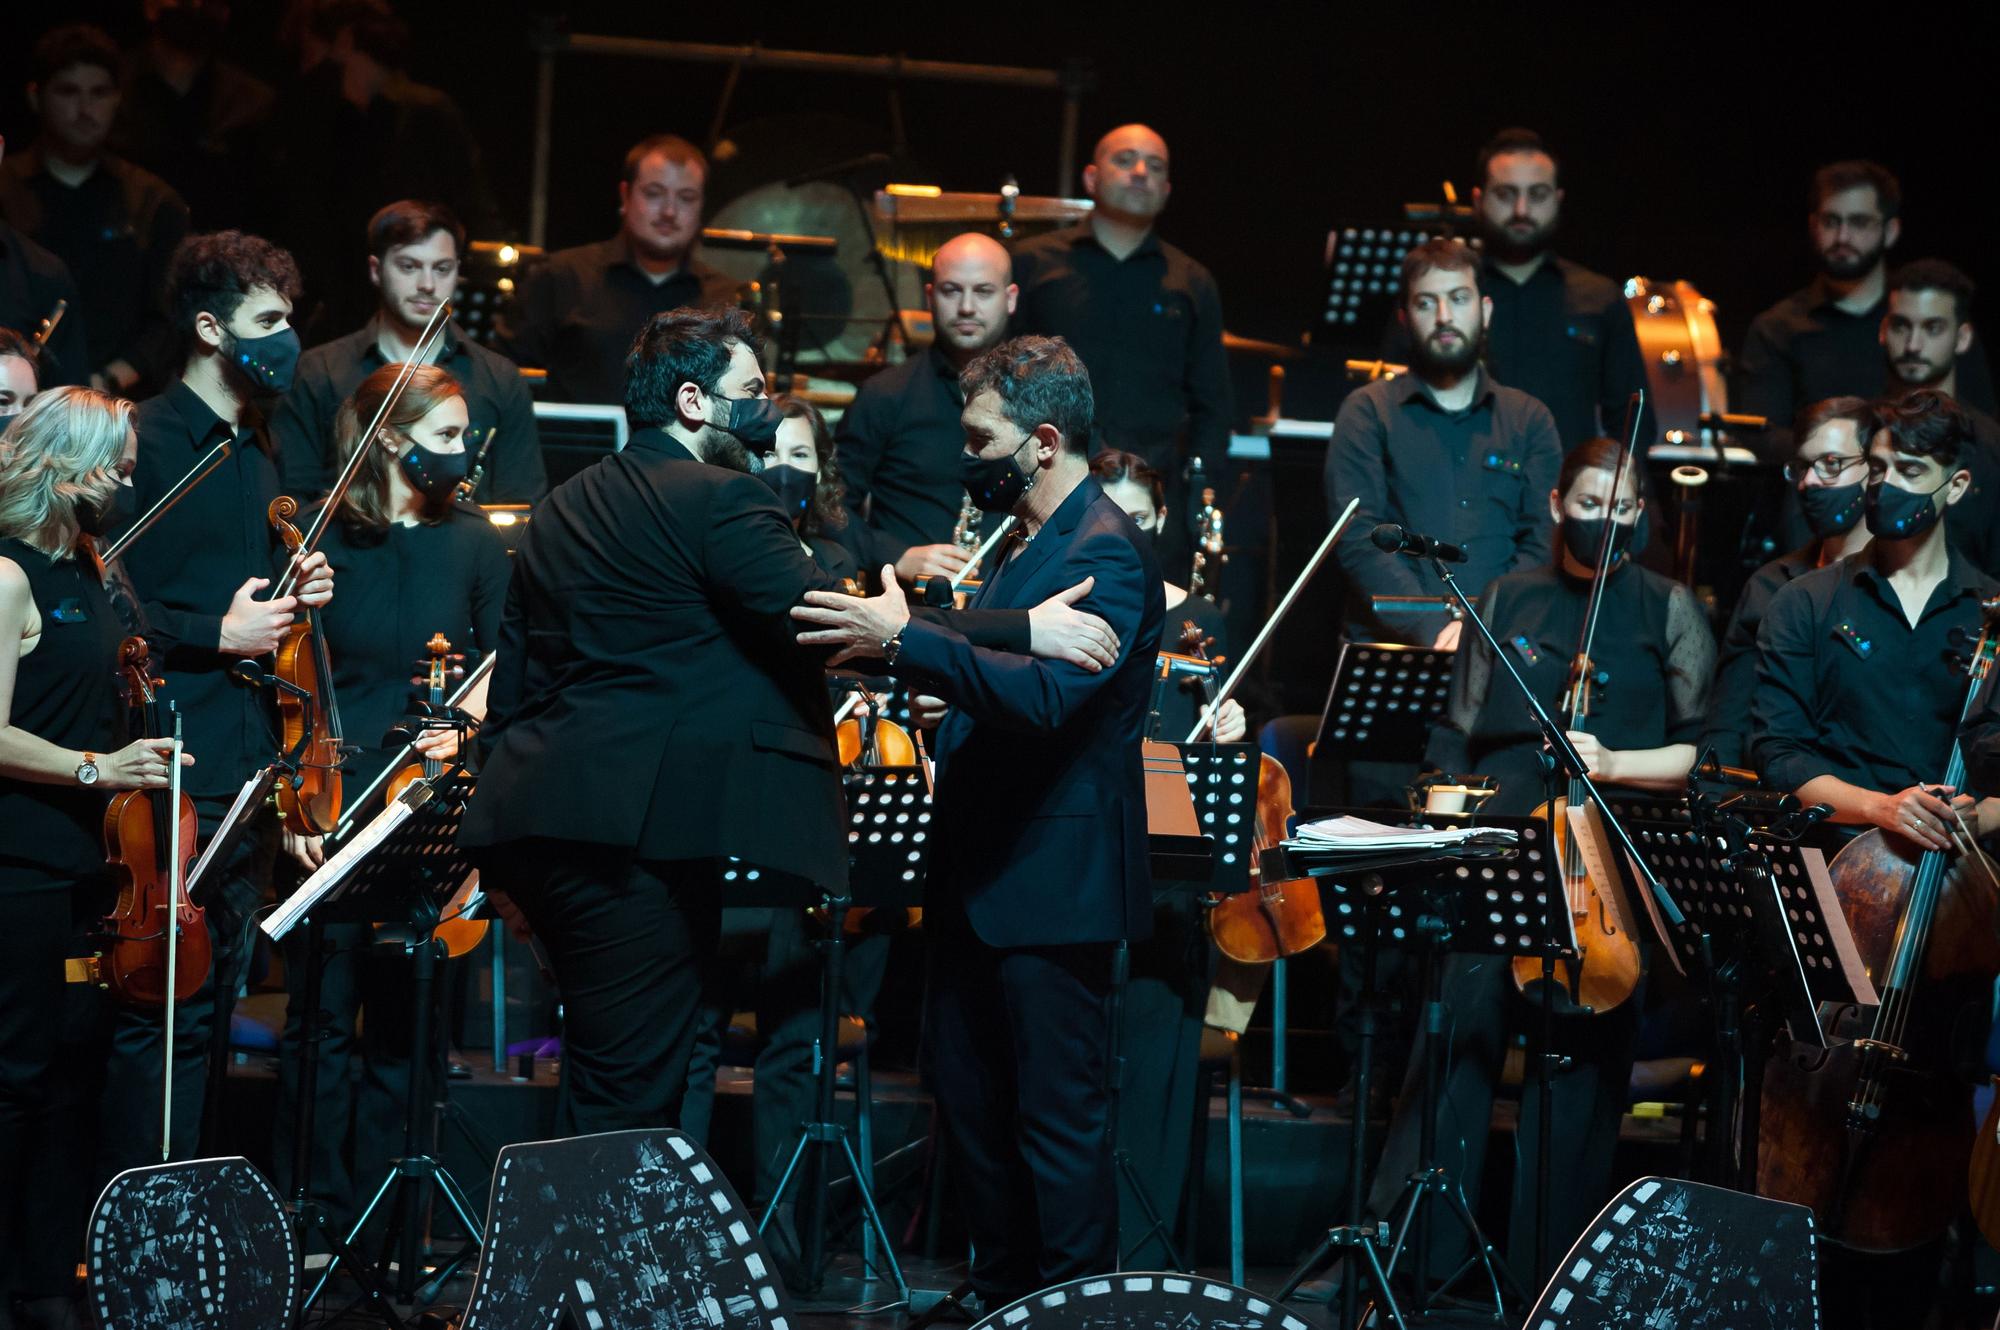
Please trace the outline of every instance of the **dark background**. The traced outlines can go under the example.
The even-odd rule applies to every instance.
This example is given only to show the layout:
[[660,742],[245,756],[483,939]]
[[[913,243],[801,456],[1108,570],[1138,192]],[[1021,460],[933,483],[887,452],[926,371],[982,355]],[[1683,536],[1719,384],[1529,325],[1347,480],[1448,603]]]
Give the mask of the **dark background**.
[[[1819,10],[1799,24],[1752,12],[1641,19],[1600,10],[1427,8],[1416,18],[1357,8],[1294,5],[1282,16],[1244,6],[1205,7],[1181,23],[1169,7],[858,6],[513,5],[451,0],[405,1],[399,8],[414,30],[412,75],[450,90],[474,121],[500,202],[525,235],[534,92],[529,33],[539,14],[563,15],[571,31],[1059,68],[1072,59],[1088,65],[1079,153],[1110,124],[1142,118],[1170,140],[1176,196],[1160,229],[1216,272],[1232,331],[1277,340],[1295,340],[1314,301],[1324,231],[1331,222],[1389,219],[1402,201],[1435,198],[1446,177],[1466,191],[1475,149],[1494,129],[1514,122],[1538,128],[1562,153],[1568,198],[1561,252],[1608,274],[1690,279],[1719,304],[1725,341],[1734,346],[1752,314],[1807,279],[1803,196],[1812,167],[1837,156],[1874,156],[1901,174],[1907,194],[1902,257],[1942,254],[1983,279],[1991,268],[1970,147],[1991,103],[1991,76],[1973,65],[1969,27],[1942,9],[1925,9],[1925,36],[1899,36]],[[725,78],[724,68],[564,55],[558,63],[549,242],[560,247],[611,233],[618,164],[627,145],[649,131],[672,130],[705,140]],[[1030,193],[1054,189],[1060,99],[1055,93],[914,82],[899,90],[915,174],[949,188],[990,190],[1010,171]],[[786,115],[776,175],[891,144],[887,82],[749,71],[739,83],[729,124]],[[0,132],[19,144],[32,133],[20,90],[36,25],[22,9],[0,51]],[[281,4],[239,2],[229,45],[235,57],[270,80],[285,78],[284,58],[272,39]],[[61,17],[99,21],[123,41],[141,34],[137,3],[83,0]],[[710,210],[732,189],[719,174]]]

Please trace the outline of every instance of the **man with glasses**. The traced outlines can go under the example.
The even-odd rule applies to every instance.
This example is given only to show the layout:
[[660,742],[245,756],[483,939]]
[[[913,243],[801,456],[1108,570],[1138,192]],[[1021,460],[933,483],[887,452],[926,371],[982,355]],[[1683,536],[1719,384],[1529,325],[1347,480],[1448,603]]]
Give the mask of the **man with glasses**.
[[[1970,424],[1959,405],[1932,389],[1921,389],[1880,407],[1867,454],[1863,515],[1873,537],[1861,552],[1799,577],[1772,596],[1759,631],[1752,715],[1754,761],[1768,787],[1833,807],[1832,822],[1850,830],[1877,827],[1908,853],[1952,849],[1959,824],[1977,836],[2000,828],[2000,803],[1974,782],[1956,790],[1940,786],[1968,688],[1962,659],[1981,629],[1981,602],[2000,590],[1945,540],[1943,516],[1961,501],[1972,480],[1962,460],[1973,443]],[[1924,1325],[1937,1292],[1943,1240],[1903,1252],[1870,1254],[1827,1241],[1819,1249],[1822,1301],[1833,1327]],[[1906,1173],[1885,1156],[1856,1174],[1856,1186],[1910,1188],[1916,1204],[1963,1204]],[[1984,734],[1996,722],[1989,689],[1970,721]]]
[[1722,640],[1704,746],[1713,746],[1717,759],[1729,766],[1748,762],[1750,705],[1755,682],[1757,634],[1768,606],[1779,590],[1801,576],[1862,550],[1870,538],[1863,511],[1867,460],[1865,446],[1874,431],[1875,412],[1871,402],[1859,397],[1842,396],[1811,404],[1800,413],[1796,423],[1797,449],[1784,474],[1794,488],[1803,524],[1810,533],[1799,547],[1762,565],[1746,583]]
[[[1766,439],[1775,452],[1790,450],[1789,428],[1802,405],[1840,395],[1875,396],[1883,387],[1879,331],[1885,312],[1887,253],[1901,237],[1900,184],[1886,168],[1869,161],[1840,161],[1819,169],[1813,179],[1808,225],[1818,271],[1812,283],[1768,308],[1752,322],[1739,357],[1732,405],[1739,411],[1766,416],[1774,430]],[[1959,398],[1982,411],[1994,411],[1994,390],[1984,351],[1975,341],[1957,356]]]

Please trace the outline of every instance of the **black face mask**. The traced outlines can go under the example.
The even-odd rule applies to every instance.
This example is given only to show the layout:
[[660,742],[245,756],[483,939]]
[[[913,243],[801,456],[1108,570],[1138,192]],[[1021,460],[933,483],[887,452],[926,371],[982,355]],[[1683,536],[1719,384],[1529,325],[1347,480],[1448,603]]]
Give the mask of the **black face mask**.
[[726,402],[729,408],[726,421],[709,423],[761,451],[774,440],[786,417],[782,408],[769,398],[738,398],[734,399],[716,399]]
[[[1561,524],[1564,545],[1569,554],[1578,562],[1594,569],[1597,565],[1609,523],[1604,517],[1581,518],[1565,515]],[[1617,555],[1636,557],[1646,548],[1649,536],[1649,527],[1646,510],[1641,510],[1636,520],[1619,538]]]
[[765,466],[758,476],[771,488],[792,524],[798,528],[809,511],[817,488],[818,476],[812,472],[788,463],[782,464],[774,463]]
[[433,504],[448,503],[469,471],[469,455],[464,451],[440,452],[412,443],[399,459],[399,464],[406,479]]
[[233,338],[228,350],[231,359],[260,391],[281,396],[292,387],[301,352],[301,341],[295,329],[286,328],[254,338]]
[[1145,527],[1138,527],[1137,532],[1140,546],[1143,550],[1157,552],[1158,533],[1156,529]]
[[1890,485],[1886,481],[1866,487],[1865,512],[1871,533],[1878,539],[1899,540],[1915,538],[1926,533],[1941,519],[1942,509],[1934,498],[1949,483],[1949,479],[1931,492],[1914,492]]
[[[1018,448],[1012,453],[998,458],[983,458],[969,454],[961,455],[961,480],[975,506],[983,511],[997,513],[1010,513],[1018,501],[1033,487],[1034,479],[1018,470],[1014,460],[1022,449]],[[1033,441],[1032,436],[1020,446],[1025,448]]]
[[88,536],[101,537],[111,532],[121,531],[130,525],[138,513],[136,489],[132,485],[120,483],[114,486],[109,497],[100,504],[86,499],[76,500],[75,513],[79,528]]
[[1865,484],[1858,482],[1850,485],[1805,487],[1797,491],[1802,515],[1814,538],[1824,540],[1843,535],[1854,528],[1861,519],[1866,507]]

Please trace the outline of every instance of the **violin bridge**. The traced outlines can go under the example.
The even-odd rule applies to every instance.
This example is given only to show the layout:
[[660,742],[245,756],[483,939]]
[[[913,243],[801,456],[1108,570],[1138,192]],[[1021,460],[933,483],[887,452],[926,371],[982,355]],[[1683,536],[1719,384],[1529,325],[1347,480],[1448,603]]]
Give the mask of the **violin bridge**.
[[1858,1052],[1866,1053],[1870,1052],[1877,1053],[1899,1062],[1908,1061],[1908,1054],[1899,1046],[1868,1038],[1856,1038],[1851,1045]]

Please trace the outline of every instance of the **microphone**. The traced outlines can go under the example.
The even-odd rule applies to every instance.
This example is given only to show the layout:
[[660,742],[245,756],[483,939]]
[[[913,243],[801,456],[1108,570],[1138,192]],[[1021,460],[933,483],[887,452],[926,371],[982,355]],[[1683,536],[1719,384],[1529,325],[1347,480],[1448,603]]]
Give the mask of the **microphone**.
[[1465,563],[1468,556],[1462,547],[1422,535],[1398,524],[1384,523],[1373,528],[1371,538],[1376,547],[1386,552],[1434,558],[1453,563]]
[[954,598],[950,579],[942,575],[933,575],[925,580],[922,589],[922,602],[926,607],[937,608],[953,608]]

